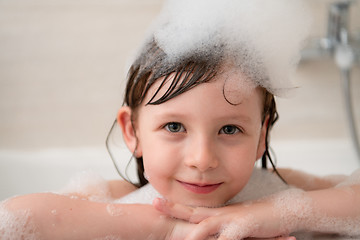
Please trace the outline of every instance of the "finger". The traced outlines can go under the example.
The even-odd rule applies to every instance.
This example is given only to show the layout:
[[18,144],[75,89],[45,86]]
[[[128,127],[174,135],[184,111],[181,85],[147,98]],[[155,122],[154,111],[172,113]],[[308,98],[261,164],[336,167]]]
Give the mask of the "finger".
[[176,223],[174,227],[171,232],[170,237],[166,239],[178,239],[178,240],[182,239],[182,240],[190,233],[191,233],[196,226],[195,224],[185,223],[187,222],[181,221],[176,221]]
[[191,217],[193,214],[193,208],[185,206],[186,205],[175,204],[164,199],[159,198],[155,198],[153,201],[153,206],[159,211],[169,216],[188,221]]
[[282,236],[280,237],[272,238],[270,239],[277,240],[295,240],[297,239],[293,236]]
[[279,237],[275,239],[277,240],[296,240],[296,237],[292,236],[287,236],[289,237]]
[[272,238],[275,240],[296,240],[296,238],[292,236],[288,236],[286,237],[280,237]]
[[[296,237],[292,236],[287,236],[289,237],[283,237],[267,238],[245,238],[248,240],[296,240]],[[217,239],[219,240],[221,238]]]
[[180,204],[176,204],[160,198],[156,198],[153,202],[153,206],[159,211],[169,216],[170,216],[187,221],[191,223],[198,223],[211,216],[214,215],[214,210],[212,209],[197,207],[196,208],[187,206]]
[[185,239],[186,240],[199,240],[210,239],[214,239],[215,234],[218,234],[221,226],[217,221],[213,221],[209,219],[206,219],[198,224],[194,229]]

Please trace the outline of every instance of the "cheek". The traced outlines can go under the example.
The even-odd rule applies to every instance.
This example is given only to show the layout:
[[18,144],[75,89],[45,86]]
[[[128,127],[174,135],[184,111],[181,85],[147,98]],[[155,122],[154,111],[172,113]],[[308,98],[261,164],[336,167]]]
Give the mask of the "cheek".
[[176,151],[159,142],[155,140],[154,141],[144,142],[142,143],[142,147],[144,166],[147,175],[152,179],[156,179],[167,178],[173,175],[177,167],[179,161],[177,161],[178,154],[176,154]]
[[256,161],[257,153],[257,148],[258,144],[256,138],[243,145],[240,145],[228,150],[222,151],[223,162],[224,166],[231,177],[236,179],[240,179],[244,177],[246,179],[251,173]]
[[145,172],[148,178],[148,180],[157,191],[163,196],[167,198],[172,195],[172,186],[173,180],[176,175],[178,171],[179,161],[179,156],[176,152],[157,142],[152,141],[150,145],[144,145],[143,159]]
[[248,182],[251,176],[252,172],[254,168],[255,161],[250,161],[252,160],[247,159],[247,161],[244,159],[237,159],[237,161],[234,161],[227,166],[227,171],[226,171],[228,175],[230,183],[229,186],[229,191],[230,197],[232,197],[242,190]]
[[250,137],[252,138],[244,139],[240,140],[239,143],[233,146],[229,146],[224,144],[222,145],[226,145],[221,149],[221,153],[222,157],[224,157],[230,159],[235,159],[240,163],[245,164],[250,162],[253,163],[256,161],[256,156],[258,148],[259,143],[259,139],[254,137]]
[[254,167],[256,161],[255,158],[255,154],[250,154],[254,157],[247,157],[250,155],[244,156],[238,155],[238,157],[234,158],[231,160],[226,162],[224,165],[227,170],[227,171],[232,177],[233,178],[239,178],[246,177],[250,171],[250,175],[253,167]]

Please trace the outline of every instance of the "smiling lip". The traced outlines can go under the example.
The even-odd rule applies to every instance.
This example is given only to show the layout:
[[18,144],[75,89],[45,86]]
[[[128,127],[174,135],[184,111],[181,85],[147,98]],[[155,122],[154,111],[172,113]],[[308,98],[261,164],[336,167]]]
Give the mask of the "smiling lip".
[[188,183],[180,181],[178,181],[184,188],[194,193],[201,194],[207,194],[212,192],[216,190],[222,183],[212,184],[200,184]]

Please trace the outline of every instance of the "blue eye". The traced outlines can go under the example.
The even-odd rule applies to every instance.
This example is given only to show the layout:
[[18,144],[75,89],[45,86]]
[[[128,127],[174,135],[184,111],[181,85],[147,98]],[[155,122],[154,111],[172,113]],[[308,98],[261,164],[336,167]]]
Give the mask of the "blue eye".
[[170,132],[176,133],[179,132],[184,132],[185,130],[182,124],[177,122],[170,122],[165,125],[165,129]]
[[227,125],[223,127],[222,127],[220,131],[221,135],[222,134],[232,135],[237,133],[241,131],[239,128],[233,125]]

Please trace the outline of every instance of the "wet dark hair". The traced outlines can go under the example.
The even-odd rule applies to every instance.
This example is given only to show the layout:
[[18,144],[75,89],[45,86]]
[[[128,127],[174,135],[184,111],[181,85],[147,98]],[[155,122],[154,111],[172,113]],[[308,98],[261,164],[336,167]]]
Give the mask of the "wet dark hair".
[[[187,91],[200,84],[212,81],[216,75],[220,73],[224,62],[224,57],[220,54],[222,46],[215,46],[217,55],[195,53],[185,58],[180,59],[175,62],[169,62],[166,55],[157,45],[152,38],[144,47],[139,56],[132,65],[128,73],[127,82],[124,100],[124,104],[130,107],[132,111],[131,121],[135,130],[134,124],[136,120],[138,107],[142,104],[148,91],[155,82],[161,81],[159,86],[156,92],[146,104],[155,105],[165,102]],[[263,100],[262,124],[267,124],[265,144],[266,148],[262,158],[262,167],[265,168],[269,160],[275,172],[279,175],[271,158],[269,150],[269,134],[270,130],[278,118],[274,96],[264,88],[262,88]],[[138,187],[144,186],[148,182],[144,176],[144,166],[142,157],[136,158],[137,166],[137,172],[139,180]],[[157,96],[160,90],[170,78],[171,76],[171,84],[162,96]],[[269,115],[268,122],[265,121]],[[223,97],[226,99],[225,92]]]

